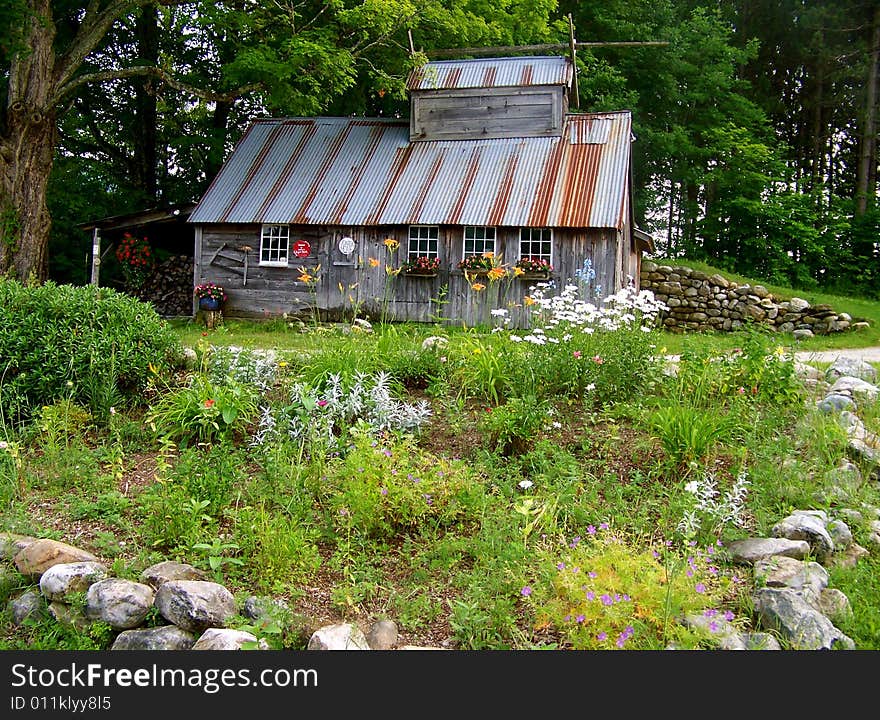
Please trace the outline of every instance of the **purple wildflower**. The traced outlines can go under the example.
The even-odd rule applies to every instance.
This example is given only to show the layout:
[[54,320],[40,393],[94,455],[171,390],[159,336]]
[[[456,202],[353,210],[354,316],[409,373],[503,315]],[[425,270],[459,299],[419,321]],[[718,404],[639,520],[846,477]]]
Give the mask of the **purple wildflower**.
[[606,594],[603,594],[600,598],[601,603],[606,606],[609,606],[613,604],[613,600],[610,595]]
[[607,638],[607,633],[603,631],[597,634],[597,640],[602,641],[606,640]]
[[588,534],[593,535],[596,533],[596,528],[592,524],[587,527],[587,530]]
[[521,590],[521,595],[525,597],[529,597],[532,593],[532,589],[530,586],[526,585]]
[[698,582],[695,586],[695,588],[694,588],[697,593],[702,594],[706,592],[706,587],[704,583],[700,582]]

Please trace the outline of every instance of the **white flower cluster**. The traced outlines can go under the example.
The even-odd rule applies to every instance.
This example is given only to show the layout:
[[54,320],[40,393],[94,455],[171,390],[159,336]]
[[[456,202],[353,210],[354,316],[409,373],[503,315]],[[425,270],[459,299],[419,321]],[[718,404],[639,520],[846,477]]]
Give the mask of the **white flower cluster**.
[[654,326],[660,313],[669,307],[657,300],[651,291],[645,290],[639,291],[630,285],[605,298],[600,306],[582,298],[579,286],[575,284],[567,284],[559,294],[551,295],[553,284],[543,283],[536,285],[531,297],[534,306],[533,313],[537,319],[539,327],[523,337],[511,336],[512,341],[524,341],[541,345],[552,342],[566,341],[571,338],[571,333],[578,331],[589,334],[599,331],[613,331],[625,328],[638,327],[647,333]]
[[315,387],[302,383],[295,384],[291,390],[290,403],[282,408],[263,407],[260,422],[251,444],[260,445],[284,432],[295,441],[316,440],[324,442],[331,449],[339,449],[339,438],[345,435],[345,431],[357,423],[366,424],[372,432],[377,434],[385,430],[398,431],[416,431],[431,416],[429,404],[424,400],[412,405],[393,398],[390,387],[391,376],[383,372],[372,376],[357,372],[349,384],[338,374],[330,375],[326,383]]
[[678,525],[678,530],[687,537],[695,535],[702,527],[704,521],[709,519],[713,524],[712,531],[717,532],[729,522],[738,527],[744,526],[744,514],[748,483],[746,471],[742,470],[730,490],[719,500],[716,478],[710,473],[705,474],[702,480],[694,480],[685,485],[684,490],[694,496],[693,505],[684,515]]

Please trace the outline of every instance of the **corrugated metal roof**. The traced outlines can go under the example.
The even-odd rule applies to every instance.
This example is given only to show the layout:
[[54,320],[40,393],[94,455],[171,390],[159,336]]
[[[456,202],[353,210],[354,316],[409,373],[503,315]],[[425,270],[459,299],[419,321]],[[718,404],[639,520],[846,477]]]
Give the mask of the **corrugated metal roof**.
[[570,86],[572,76],[571,61],[565,56],[522,56],[502,58],[439,61],[431,61],[411,73],[407,81],[408,90],[433,90],[491,87],[554,85]]
[[276,223],[342,225],[437,224],[550,227],[620,227],[626,217],[631,133],[630,112],[567,115],[562,137],[410,142],[407,122],[378,119],[329,118],[258,120],[252,125],[192,213],[190,223]]

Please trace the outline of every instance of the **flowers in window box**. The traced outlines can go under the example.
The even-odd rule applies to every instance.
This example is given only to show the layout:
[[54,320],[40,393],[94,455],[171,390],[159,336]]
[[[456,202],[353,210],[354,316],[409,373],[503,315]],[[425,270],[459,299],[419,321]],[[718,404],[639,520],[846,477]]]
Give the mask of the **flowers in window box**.
[[425,274],[427,275],[436,273],[440,267],[440,261],[439,257],[433,256],[420,256],[416,257],[412,257],[402,264],[401,269],[405,274]]
[[208,282],[196,286],[194,289],[194,294],[197,299],[210,298],[222,302],[226,300],[227,298],[223,287],[212,282]]
[[487,272],[493,269],[495,266],[493,253],[485,253],[481,255],[468,255],[463,260],[458,263],[458,268],[466,272]]
[[553,269],[552,265],[546,259],[533,257],[521,257],[516,263],[514,267],[523,272],[517,274],[538,274],[545,275],[550,273]]
[[126,286],[132,289],[139,289],[143,286],[153,269],[155,263],[150,245],[146,237],[140,238],[125,232],[116,249],[115,255],[124,277]]

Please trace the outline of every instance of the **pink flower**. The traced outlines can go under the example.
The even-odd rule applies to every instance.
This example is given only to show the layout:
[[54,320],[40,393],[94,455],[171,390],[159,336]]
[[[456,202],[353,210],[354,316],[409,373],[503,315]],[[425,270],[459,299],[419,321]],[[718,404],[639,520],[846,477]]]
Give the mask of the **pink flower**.
[[582,352],[578,350],[577,350],[573,352],[573,357],[577,359],[578,359],[582,356]]
[[320,407],[325,407],[328,403],[328,401],[323,399],[317,402],[317,405]]
[[597,364],[603,364],[604,362],[603,358],[601,356],[597,355],[593,357],[593,361]]

